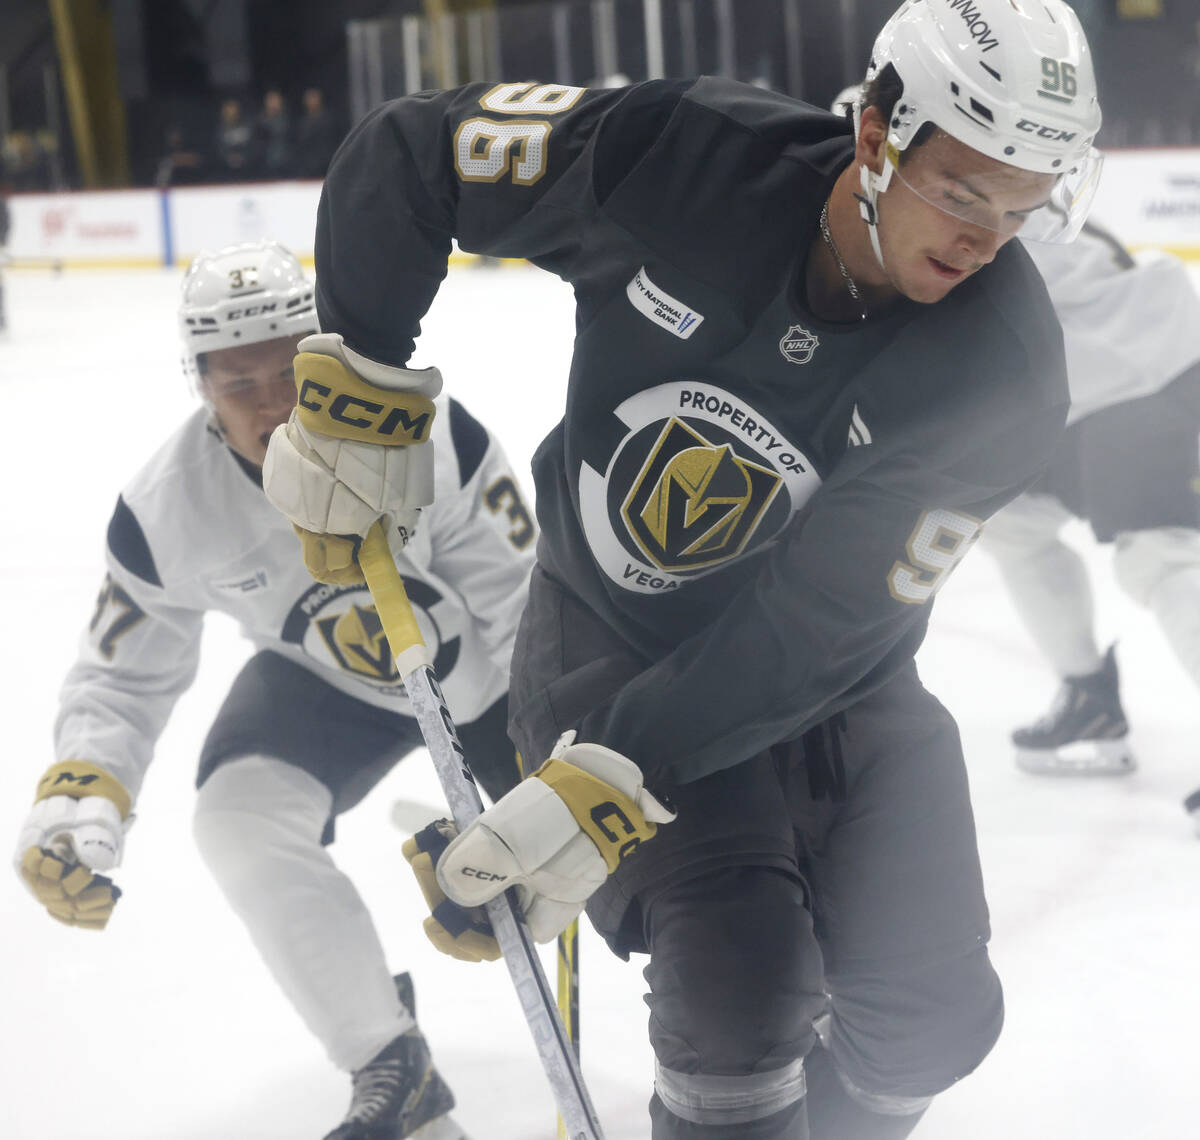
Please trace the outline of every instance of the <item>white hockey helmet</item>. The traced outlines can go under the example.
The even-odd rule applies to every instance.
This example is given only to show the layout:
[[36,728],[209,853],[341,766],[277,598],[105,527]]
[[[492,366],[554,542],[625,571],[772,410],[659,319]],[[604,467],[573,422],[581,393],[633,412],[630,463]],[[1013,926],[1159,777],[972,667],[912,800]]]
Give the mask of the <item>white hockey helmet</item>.
[[[1090,51],[1075,11],[1063,0],[906,0],[878,34],[863,86],[864,91],[890,63],[904,88],[891,113],[883,173],[863,177],[864,215],[871,224],[877,194],[884,191],[904,152],[927,122],[966,145],[998,162],[1024,170],[1057,176],[1050,203],[1018,222],[1022,238],[1047,241],[1070,241],[1082,226],[1098,182],[1101,158],[1092,144],[1102,122]],[[915,187],[905,183],[946,212],[958,213],[934,187]],[[975,224],[989,225],[985,211],[962,215]]]
[[198,388],[199,373],[198,358],[207,352],[289,336],[297,337],[319,331],[313,284],[305,275],[299,260],[278,242],[264,240],[225,247],[217,251],[199,253],[189,267],[183,281],[179,320],[184,349],[184,371],[193,387]]

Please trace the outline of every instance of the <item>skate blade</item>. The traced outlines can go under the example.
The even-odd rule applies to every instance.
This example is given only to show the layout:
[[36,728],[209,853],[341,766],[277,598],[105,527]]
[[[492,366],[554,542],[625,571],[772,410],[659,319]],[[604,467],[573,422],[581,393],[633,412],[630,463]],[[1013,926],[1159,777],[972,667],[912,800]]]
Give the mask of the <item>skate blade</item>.
[[1018,768],[1026,773],[1042,776],[1086,777],[1097,776],[1106,777],[1129,775],[1137,769],[1137,763],[1125,738],[1117,740],[1080,741],[1055,749],[1038,750],[1018,748],[1015,759]]
[[410,1134],[408,1140],[471,1140],[464,1131],[448,1114],[426,1123]]

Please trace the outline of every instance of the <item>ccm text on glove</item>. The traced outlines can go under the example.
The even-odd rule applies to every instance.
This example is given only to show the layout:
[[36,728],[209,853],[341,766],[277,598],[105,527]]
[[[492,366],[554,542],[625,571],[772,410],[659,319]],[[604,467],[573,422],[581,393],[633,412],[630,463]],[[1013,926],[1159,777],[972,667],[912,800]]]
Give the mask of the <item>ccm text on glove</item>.
[[434,398],[442,388],[437,369],[411,370],[379,364],[346,347],[340,335],[320,333],[302,339],[295,361],[297,404],[288,421],[274,430],[263,467],[264,489],[270,502],[291,520],[301,541],[306,565],[315,579],[337,585],[363,581],[356,557],[363,536],[382,517],[392,549],[402,547],[415,532],[421,509],[434,500],[433,453],[429,437],[435,415]]
[[[517,887],[522,910],[536,942],[549,942],[577,917],[590,896],[631,852],[655,835],[658,826],[674,820],[674,813],[643,787],[641,771],[631,760],[601,745],[573,742],[573,731],[562,736],[548,761],[438,851],[439,844],[423,844],[418,836],[404,845],[435,915],[425,923],[427,932],[437,948],[459,957],[486,957],[473,951],[461,953],[463,934],[439,929],[436,899],[425,862],[433,863],[437,886],[448,900],[472,912],[509,887]],[[480,929],[477,919],[461,925],[475,941]]]

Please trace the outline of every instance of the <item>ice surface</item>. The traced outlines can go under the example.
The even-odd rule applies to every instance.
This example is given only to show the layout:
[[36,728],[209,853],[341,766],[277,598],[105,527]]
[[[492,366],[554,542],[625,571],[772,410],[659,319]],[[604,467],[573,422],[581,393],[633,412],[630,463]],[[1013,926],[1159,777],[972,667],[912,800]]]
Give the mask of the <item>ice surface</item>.
[[[1044,710],[1055,684],[1015,621],[986,554],[972,553],[944,590],[920,661],[925,680],[960,720],[972,781],[994,925],[993,956],[1006,985],[1008,1016],[1002,1041],[978,1072],[938,1099],[915,1134],[919,1140],[1174,1140],[1195,1135],[1200,1112],[1195,1039],[1200,1023],[1200,847],[1178,803],[1200,780],[1200,702],[1149,619],[1115,590],[1105,555],[1075,529],[1094,573],[1103,635],[1117,638],[1141,771],[1122,781],[1065,782],[1024,777],[1011,763],[1007,731]],[[109,930],[100,935],[59,927],[41,913],[12,874],[0,875],[0,1133],[7,1140],[313,1140],[340,1118],[349,1092],[276,989],[198,859],[189,832],[195,760],[205,729],[247,648],[228,621],[209,621],[200,676],[170,722],[147,781],[118,881],[126,892]],[[100,585],[104,528],[120,485],[193,405],[179,370],[174,317],[178,272],[9,274],[10,335],[0,342],[0,388],[10,419],[3,467],[8,521],[0,555],[7,651],[3,672],[3,762],[0,767],[0,846],[12,843],[49,755],[57,688]],[[551,1140],[554,1111],[502,966],[466,966],[437,956],[420,933],[421,898],[403,865],[390,815],[395,798],[436,802],[437,782],[420,754],[411,757],[340,825],[335,854],[371,905],[395,969],[409,968],[416,978],[423,1025],[460,1101],[459,1118],[477,1140]],[[450,389],[499,434],[519,471],[559,414],[573,327],[569,291],[533,269],[453,271],[427,320],[416,363],[440,365]],[[584,1068],[610,1140],[645,1140],[651,1065],[639,962],[620,963],[585,929],[582,942]]]

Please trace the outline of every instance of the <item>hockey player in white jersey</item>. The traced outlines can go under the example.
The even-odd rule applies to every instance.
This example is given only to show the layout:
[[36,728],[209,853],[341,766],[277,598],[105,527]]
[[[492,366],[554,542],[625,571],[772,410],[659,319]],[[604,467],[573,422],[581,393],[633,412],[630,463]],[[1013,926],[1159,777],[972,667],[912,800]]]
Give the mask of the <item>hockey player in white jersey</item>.
[[[299,338],[318,329],[311,283],[292,254],[273,242],[258,242],[198,257],[185,277],[180,315],[186,367],[204,402],[123,489],[107,531],[108,571],[78,657],[66,679],[55,729],[55,762],[41,778],[15,853],[21,875],[53,917],[73,925],[103,929],[121,892],[108,876],[119,865],[144,775],[171,709],[196,674],[204,612],[219,610],[237,619],[256,650],[235,681],[201,749],[194,831],[200,851],[280,986],[335,1065],[353,1075],[352,1108],[328,1140],[463,1140],[449,1114],[454,1101],[392,979],[374,925],[358,893],[326,852],[337,816],[357,803],[421,739],[365,586],[316,584],[305,569],[295,533],[261,493],[261,466],[270,434],[296,403],[292,364]],[[452,398],[437,396],[434,424],[438,497],[397,559],[476,774],[494,799],[518,780],[515,755],[506,735],[508,664],[532,560],[535,532],[506,459],[488,431]]]
[[[1101,653],[1094,632],[1093,600],[1087,571],[1079,554],[1058,536],[1071,516],[1088,519],[1099,542],[1112,543],[1114,576],[1126,593],[1153,614],[1180,663],[1200,687],[1200,512],[1196,492],[1200,398],[1200,302],[1182,262],[1159,253],[1135,260],[1111,234],[1090,222],[1073,245],[1028,244],[1028,251],[1045,279],[1064,332],[1071,400],[1067,431],[1051,467],[1034,488],[992,518],[981,542],[996,558],[1018,612],[1038,647],[1063,680],[1047,715],[1012,734],[1022,768],[1046,774],[1120,774],[1134,769],[1113,649]],[[1188,800],[1191,811],[1200,806],[1198,795]]]

